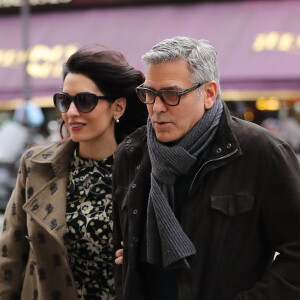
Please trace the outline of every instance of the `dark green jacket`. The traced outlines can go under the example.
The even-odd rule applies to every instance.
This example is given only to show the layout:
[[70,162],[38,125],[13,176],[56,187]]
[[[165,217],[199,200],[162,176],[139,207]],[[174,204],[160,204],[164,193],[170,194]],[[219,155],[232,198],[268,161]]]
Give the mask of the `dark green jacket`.
[[[189,258],[190,270],[181,270],[178,278],[178,290],[179,300],[300,300],[300,168],[298,159],[288,144],[284,142],[270,132],[254,124],[230,116],[226,108],[207,159],[197,172],[182,207],[180,222],[184,230],[194,243],[197,253]],[[142,271],[140,259],[140,248],[145,225],[148,196],[150,185],[150,161],[147,151],[146,130],[144,126],[128,137],[118,148],[115,160],[113,174],[115,249],[121,248],[120,242],[124,240],[124,264],[115,268],[115,277],[117,289],[117,300],[147,300],[147,293],[145,281],[145,275]],[[275,252],[279,253],[273,262]]]

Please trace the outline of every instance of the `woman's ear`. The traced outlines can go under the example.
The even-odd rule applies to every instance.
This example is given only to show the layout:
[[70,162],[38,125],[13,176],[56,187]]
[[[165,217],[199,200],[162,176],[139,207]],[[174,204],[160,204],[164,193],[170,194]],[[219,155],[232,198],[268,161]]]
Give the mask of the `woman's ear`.
[[216,82],[212,80],[212,81],[207,82],[203,88],[204,96],[205,94],[204,105],[206,110],[210,109],[213,106],[217,96],[218,92],[218,86]]
[[124,98],[119,98],[114,101],[113,104],[113,109],[114,117],[117,121],[124,113],[126,108],[126,98],[122,97]]

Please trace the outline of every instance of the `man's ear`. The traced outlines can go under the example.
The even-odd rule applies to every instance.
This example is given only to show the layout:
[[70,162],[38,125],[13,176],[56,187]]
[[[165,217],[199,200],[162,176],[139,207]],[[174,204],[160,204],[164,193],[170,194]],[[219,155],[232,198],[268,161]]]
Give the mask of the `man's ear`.
[[215,103],[218,92],[218,85],[214,80],[207,82],[204,86],[202,90],[202,94],[203,92],[205,97],[204,100],[204,106],[206,110],[210,109],[214,104]]
[[113,102],[113,106],[114,118],[117,119],[122,118],[120,117],[124,114],[126,107],[126,98],[122,97],[117,99]]

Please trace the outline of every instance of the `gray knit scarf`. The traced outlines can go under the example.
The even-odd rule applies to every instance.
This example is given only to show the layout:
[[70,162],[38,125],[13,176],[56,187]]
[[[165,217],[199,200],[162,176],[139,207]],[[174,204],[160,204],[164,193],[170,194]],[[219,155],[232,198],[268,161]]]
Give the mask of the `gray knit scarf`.
[[192,242],[183,230],[176,217],[173,211],[174,207],[174,184],[178,176],[187,174],[198,158],[209,145],[212,141],[216,133],[223,110],[223,102],[218,98],[212,108],[206,111],[202,117],[188,133],[175,145],[170,146],[159,142],[156,137],[149,118],[148,119],[147,128],[148,146],[151,164],[152,168],[151,173],[151,184],[147,209],[146,234],[146,262],[153,264],[162,264],[164,268],[190,268],[186,258],[196,253],[196,250]]

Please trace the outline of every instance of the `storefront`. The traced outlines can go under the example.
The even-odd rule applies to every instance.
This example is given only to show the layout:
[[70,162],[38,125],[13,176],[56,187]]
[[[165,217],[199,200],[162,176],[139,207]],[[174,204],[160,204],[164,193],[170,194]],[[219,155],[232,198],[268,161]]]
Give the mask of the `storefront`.
[[[0,110],[13,109],[22,104],[24,75],[23,64],[28,54],[27,72],[30,76],[31,98],[42,107],[52,107],[51,95],[61,88],[61,65],[71,53],[81,46],[102,44],[123,52],[131,64],[143,71],[145,67],[141,60],[141,55],[162,39],[178,35],[185,35],[209,40],[218,51],[221,74],[222,98],[227,101],[236,101],[236,104],[229,104],[237,115],[240,110],[244,118],[260,123],[260,118],[256,119],[250,114],[261,112],[274,111],[269,115],[278,117],[282,107],[292,109],[296,119],[299,119],[300,83],[300,1],[246,1],[241,2],[172,4],[139,6],[106,6],[98,8],[74,10],[56,9],[32,14],[29,24],[29,51],[22,50],[22,21],[19,15],[9,14],[0,17]],[[240,108],[240,101],[249,101],[249,107]],[[60,1],[62,6],[64,1]]]

